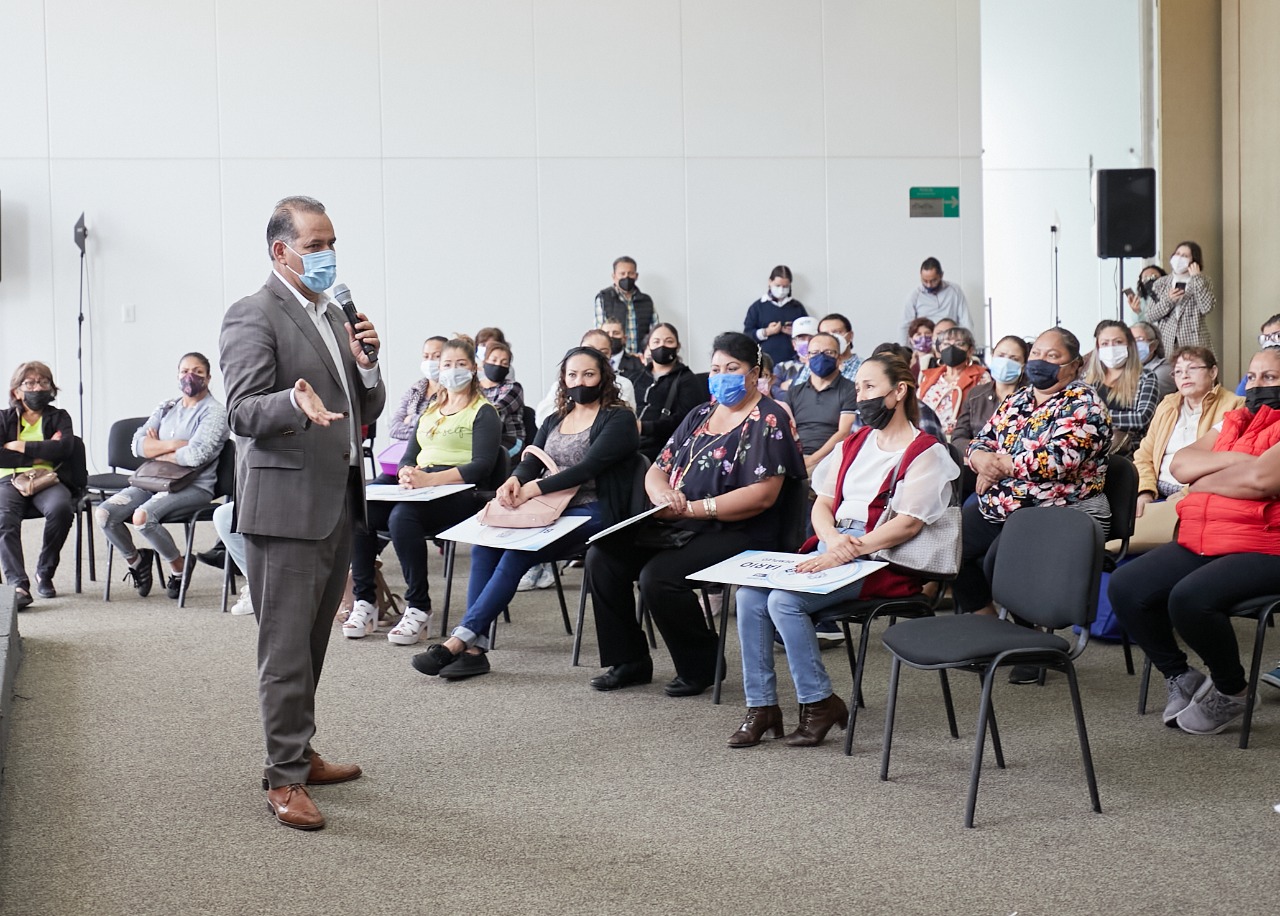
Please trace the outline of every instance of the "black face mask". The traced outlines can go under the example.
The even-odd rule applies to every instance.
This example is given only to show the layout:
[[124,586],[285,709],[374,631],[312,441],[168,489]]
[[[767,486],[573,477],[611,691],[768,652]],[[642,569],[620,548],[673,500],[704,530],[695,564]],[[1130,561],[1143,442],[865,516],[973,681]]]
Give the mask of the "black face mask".
[[589,386],[584,386],[580,385],[566,388],[566,395],[568,399],[579,404],[590,404],[599,400],[603,393],[601,385]]
[[612,355],[616,355],[622,352],[625,346],[625,342],[623,339],[610,337],[610,347]]
[[943,365],[950,367],[958,367],[963,365],[968,362],[968,356],[966,352],[959,347],[953,345],[949,345],[940,350],[939,357]]
[[51,390],[38,390],[36,391],[22,391],[22,397],[23,401],[27,408],[33,412],[41,412],[52,403],[55,398],[55,393]]
[[636,287],[636,282],[633,278],[625,277],[618,281],[618,288],[627,293],[634,291]]
[[863,424],[875,430],[883,430],[893,418],[894,409],[884,406],[885,396],[857,401],[856,408],[860,419]]
[[652,359],[656,364],[663,365],[667,365],[675,363],[679,349],[665,346],[651,349],[650,354]]
[[1262,406],[1267,406],[1280,411],[1280,386],[1261,386],[1246,390],[1245,395],[1246,408],[1256,414]]
[[484,374],[490,380],[497,383],[501,383],[506,380],[510,372],[510,367],[486,363],[483,367]]

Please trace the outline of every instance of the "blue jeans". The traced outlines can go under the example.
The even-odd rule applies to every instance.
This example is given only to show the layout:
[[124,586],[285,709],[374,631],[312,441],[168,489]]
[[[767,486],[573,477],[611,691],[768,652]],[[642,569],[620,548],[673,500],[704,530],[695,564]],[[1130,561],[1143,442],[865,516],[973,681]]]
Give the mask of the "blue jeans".
[[[778,702],[774,666],[774,629],[782,638],[799,704],[817,703],[833,694],[832,684],[821,659],[821,649],[811,615],[831,606],[859,598],[864,580],[859,580],[826,595],[745,587],[738,588],[736,602],[737,621],[742,655],[744,690],[748,707],[771,706]],[[864,533],[858,529],[844,529],[855,537]]]
[[476,545],[472,547],[466,614],[451,635],[472,646],[487,650],[489,630],[493,622],[506,610],[515,594],[521,577],[534,565],[556,559],[570,557],[582,550],[586,539],[605,528],[601,518],[601,507],[597,501],[582,506],[565,510],[564,516],[587,516],[589,520],[556,542],[538,551],[507,550]]

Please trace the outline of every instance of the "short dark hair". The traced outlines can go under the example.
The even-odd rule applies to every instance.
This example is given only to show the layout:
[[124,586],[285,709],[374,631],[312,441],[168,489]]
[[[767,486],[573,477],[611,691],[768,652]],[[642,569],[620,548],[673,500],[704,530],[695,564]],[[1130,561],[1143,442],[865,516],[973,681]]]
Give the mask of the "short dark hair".
[[291,245],[297,240],[297,230],[294,218],[294,212],[303,212],[323,214],[326,212],[324,205],[319,201],[311,197],[298,195],[284,198],[277,202],[268,223],[266,237],[270,254],[274,242],[279,240]]
[[991,352],[1005,342],[1010,341],[1014,343],[1020,350],[1022,354],[1022,360],[1024,364],[1029,360],[1030,346],[1025,339],[1016,335],[1007,335],[997,340],[991,349]]
[[212,373],[210,360],[202,353],[195,351],[187,353],[180,357],[179,365],[188,358],[193,358],[199,361],[204,367],[207,373]]
[[585,341],[594,335],[599,335],[605,338],[607,344],[609,340],[609,335],[601,329],[597,328],[592,328],[585,332],[580,339],[580,346],[585,346]]
[[785,279],[790,283],[793,279],[792,272],[788,266],[784,265],[779,265],[774,267],[770,275],[770,280],[781,278]]
[[919,329],[926,326],[931,333],[935,327],[935,323],[932,319],[925,317],[917,317],[911,321],[908,327],[908,337],[914,337]]
[[679,333],[675,326],[667,322],[661,322],[654,325],[650,328],[648,337],[651,339],[654,333],[659,330],[664,329],[670,332],[675,338],[678,344],[680,344],[680,338]]
[[843,324],[845,331],[852,332],[853,329],[850,320],[842,314],[838,313],[830,313],[819,319],[819,325],[830,320],[838,320]]
[[1037,338],[1049,333],[1054,333],[1058,335],[1070,356],[1069,362],[1080,358],[1080,344],[1078,338],[1072,332],[1061,326],[1054,326],[1041,333]]
[[619,264],[624,263],[629,263],[634,268],[638,268],[637,262],[631,256],[620,256],[613,261],[612,267],[615,272]]
[[424,345],[431,342],[438,342],[443,345],[448,343],[448,338],[440,335],[436,335],[429,337],[424,341]]
[[1201,246],[1196,241],[1187,240],[1178,243],[1173,250],[1176,252],[1177,248],[1185,246],[1191,251],[1191,262],[1197,264],[1203,272],[1204,266]]
[[887,354],[895,356],[909,364],[912,356],[912,350],[904,345],[894,342],[885,342],[876,346],[872,352],[872,356]]
[[1196,346],[1183,346],[1176,350],[1171,361],[1175,366],[1179,359],[1199,360],[1209,368],[1216,368],[1218,365],[1216,357],[1211,348]]
[[507,341],[495,338],[490,340],[486,345],[485,355],[486,361],[493,352],[505,352],[510,360],[514,359],[512,348]]
[[932,256],[925,258],[921,265],[920,271],[932,270],[938,272],[939,276],[942,276],[943,272],[942,266],[937,258]]
[[1280,313],[1278,313],[1265,320],[1260,327],[1260,331],[1270,325],[1280,323]]
[[756,342],[746,335],[736,332],[727,332],[719,335],[714,339],[712,346],[712,353],[719,352],[725,353],[737,360],[755,367],[762,366],[762,350]]

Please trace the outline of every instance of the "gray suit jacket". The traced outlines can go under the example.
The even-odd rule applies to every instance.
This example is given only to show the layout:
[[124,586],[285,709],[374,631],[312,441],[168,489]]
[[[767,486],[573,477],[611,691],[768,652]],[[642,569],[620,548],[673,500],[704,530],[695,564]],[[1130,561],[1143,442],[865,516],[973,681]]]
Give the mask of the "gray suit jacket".
[[[225,382],[230,430],[237,436],[237,530],[246,534],[313,540],[327,538],[336,526],[347,491],[351,445],[347,424],[338,421],[324,427],[311,423],[291,401],[290,391],[298,378],[306,379],[329,410],[340,410],[347,400],[331,357],[314,324],[285,284],[273,272],[262,289],[232,305],[225,315],[220,338],[220,363]],[[343,359],[357,430],[376,419],[385,403],[385,384],[366,389],[351,352],[342,314],[331,305],[327,316]],[[363,490],[355,496],[355,520],[364,521]]]

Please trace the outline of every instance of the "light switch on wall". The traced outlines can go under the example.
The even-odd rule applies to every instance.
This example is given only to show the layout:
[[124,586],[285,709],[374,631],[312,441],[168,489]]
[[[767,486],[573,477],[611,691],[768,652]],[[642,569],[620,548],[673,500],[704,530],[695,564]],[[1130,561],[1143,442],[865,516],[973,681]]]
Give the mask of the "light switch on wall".
[[136,321],[135,304],[126,304],[122,310],[122,320],[126,323],[132,323]]

